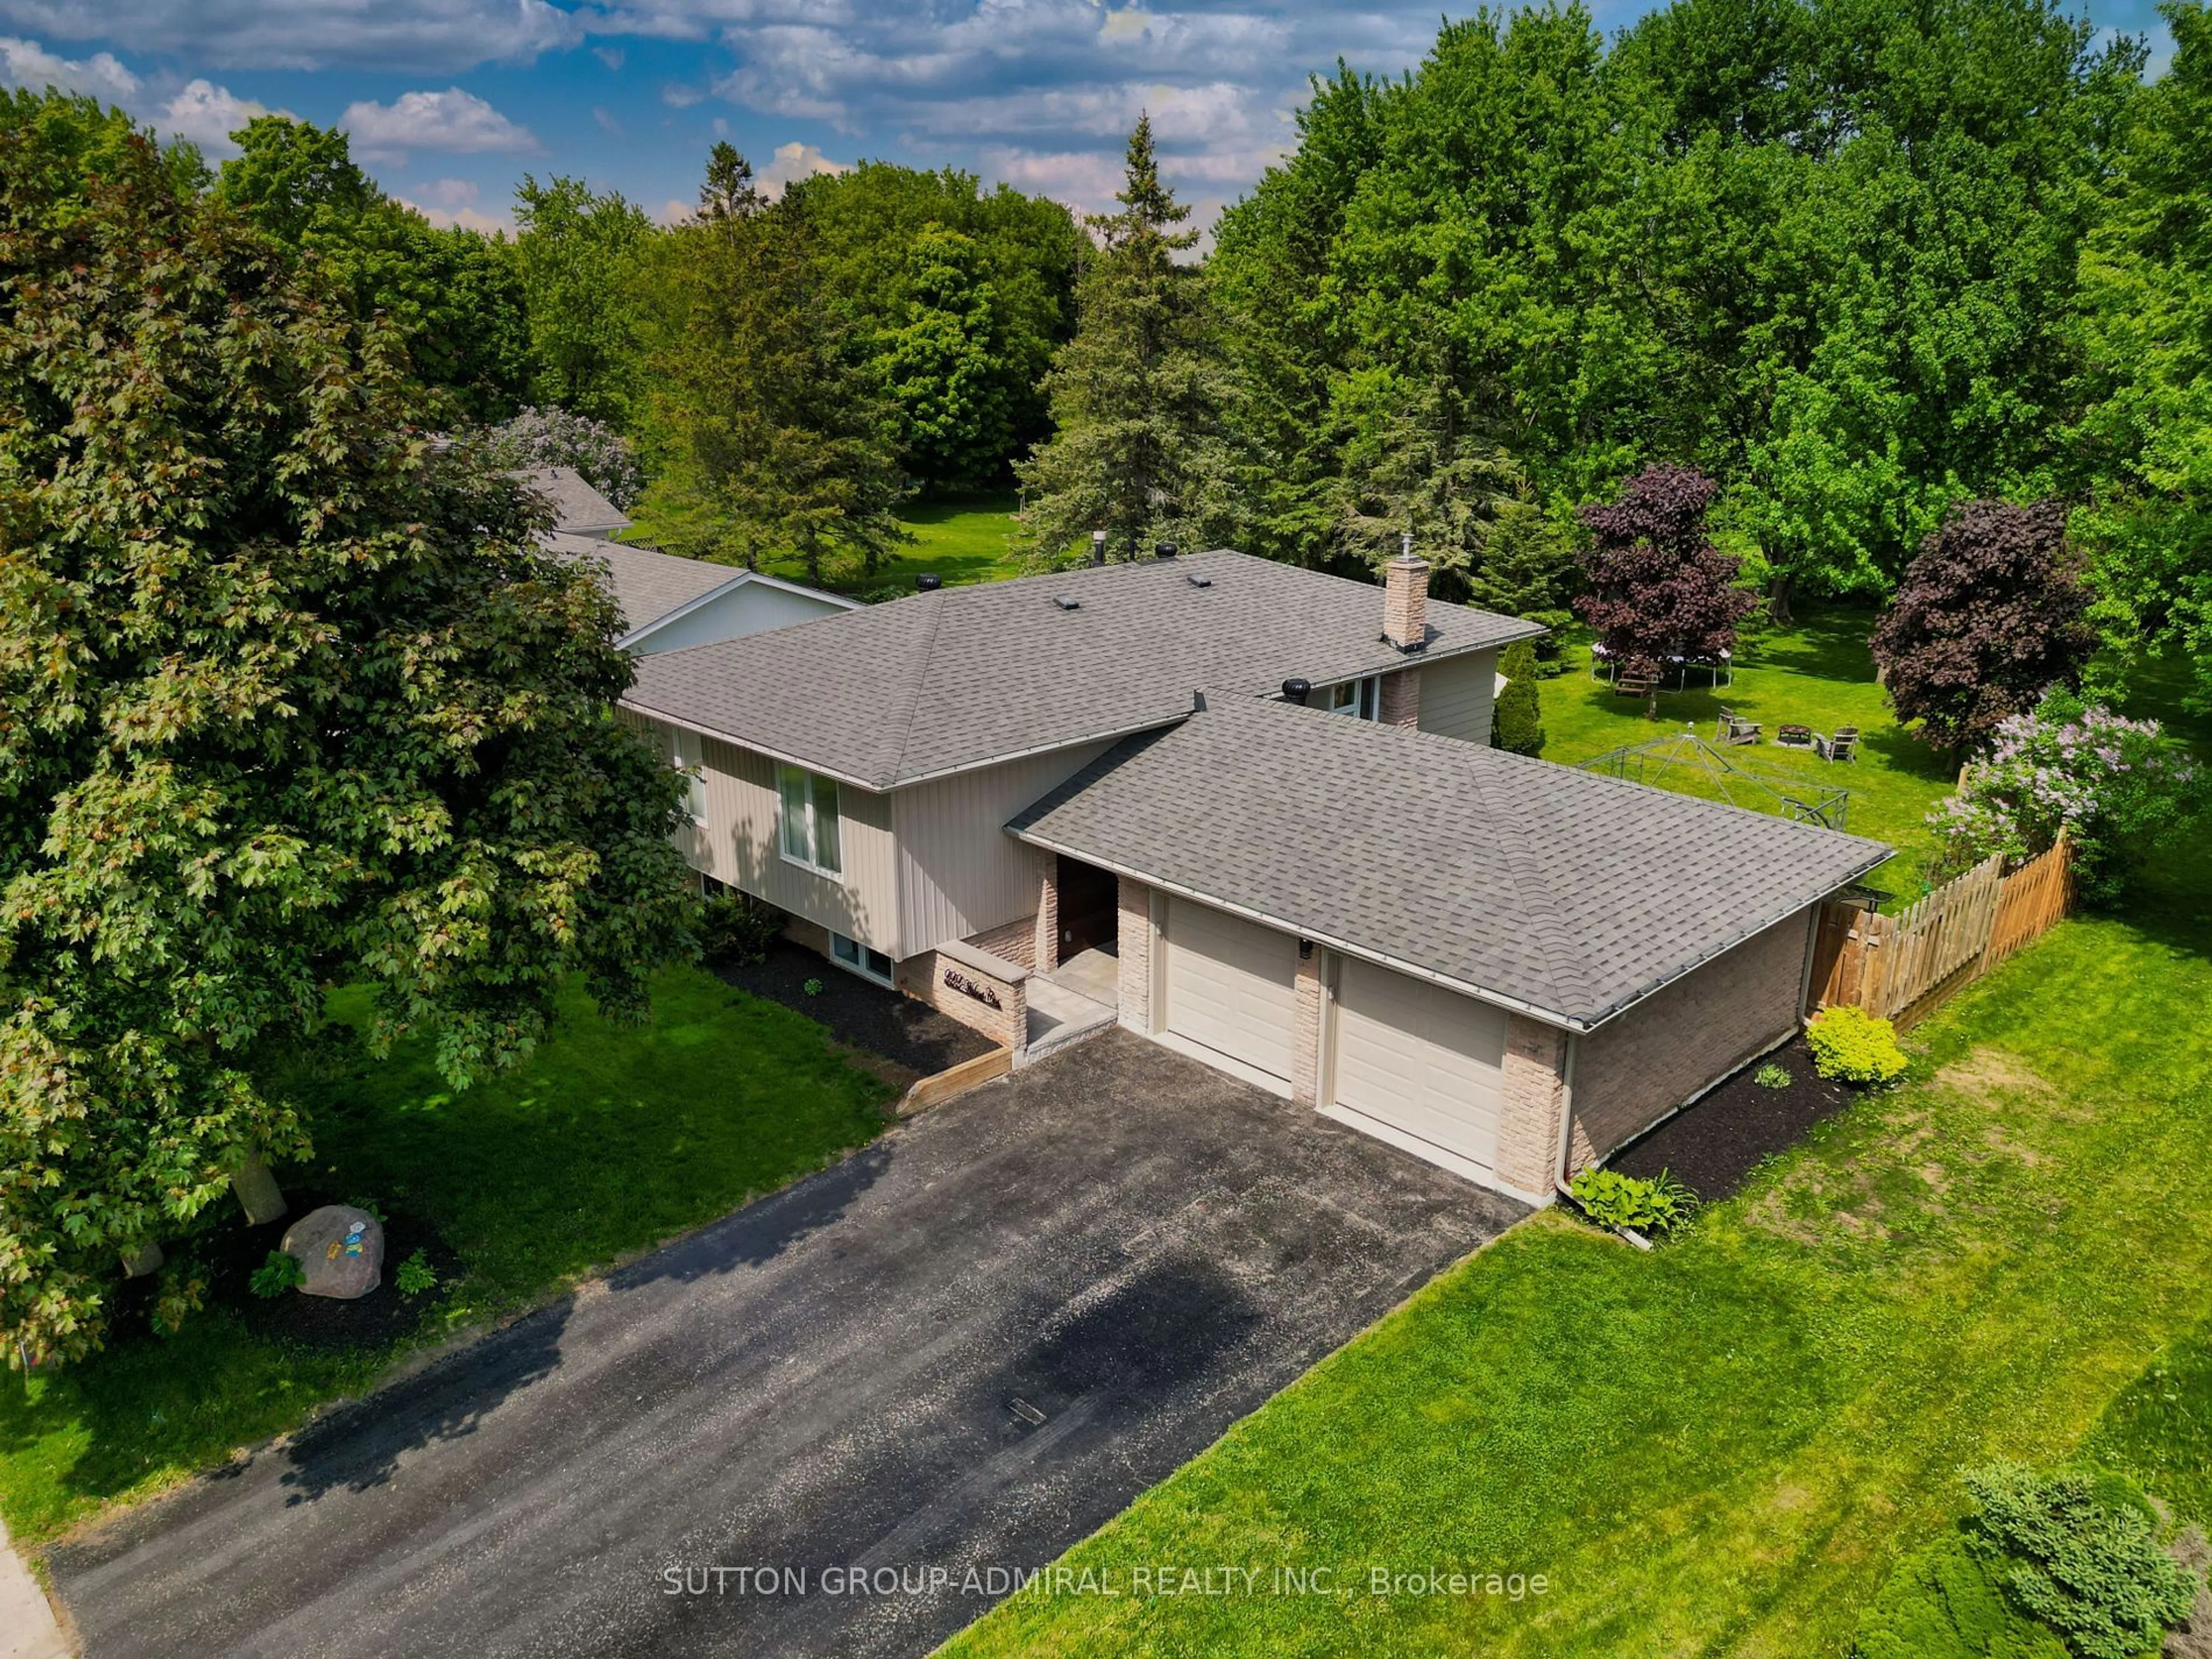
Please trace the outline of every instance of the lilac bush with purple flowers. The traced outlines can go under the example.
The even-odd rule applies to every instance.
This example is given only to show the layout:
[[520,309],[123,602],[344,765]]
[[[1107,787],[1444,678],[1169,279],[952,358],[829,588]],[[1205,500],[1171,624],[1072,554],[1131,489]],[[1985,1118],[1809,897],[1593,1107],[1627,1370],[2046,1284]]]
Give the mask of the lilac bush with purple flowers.
[[543,466],[570,466],[617,508],[627,513],[642,494],[647,480],[631,443],[611,426],[592,418],[550,405],[526,408],[513,419],[485,432],[486,453],[495,465],[514,470]]
[[2063,691],[2052,691],[2033,713],[2008,717],[1997,725],[1985,757],[1975,763],[1960,789],[1928,816],[1943,842],[1942,874],[1954,874],[1996,853],[2015,863],[2046,851],[2063,830],[2076,848],[2076,882],[2087,897],[2108,901],[2123,888],[2128,870],[2143,854],[2173,838],[2203,809],[2204,781],[2197,766],[2167,742],[2157,720],[2129,719]]

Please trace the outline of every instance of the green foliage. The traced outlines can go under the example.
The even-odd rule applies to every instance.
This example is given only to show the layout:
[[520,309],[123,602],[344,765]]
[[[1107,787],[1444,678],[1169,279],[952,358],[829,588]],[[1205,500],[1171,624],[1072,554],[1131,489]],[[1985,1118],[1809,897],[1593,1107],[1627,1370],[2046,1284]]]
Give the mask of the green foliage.
[[1230,389],[1218,355],[1210,295],[1200,272],[1175,258],[1195,244],[1197,232],[1173,229],[1190,215],[1159,179],[1148,118],[1140,118],[1129,139],[1121,211],[1087,221],[1103,244],[1088,262],[1077,290],[1077,331],[1055,357],[1047,384],[1055,431],[1017,471],[1024,490],[1023,521],[1037,558],[1054,562],[1103,529],[1114,556],[1159,538],[1188,544],[1228,540],[1235,495],[1223,424]]
[[1909,1062],[1896,1040],[1893,1024],[1851,1005],[1821,1009],[1808,1024],[1807,1040],[1818,1074],[1832,1080],[1881,1085],[1892,1083],[1903,1074]]
[[2212,1325],[2201,1324],[2168,1344],[2130,1385],[2111,1401],[2082,1443],[2081,1456],[2124,1473],[2172,1506],[2180,1521],[2201,1526],[2212,1516]]
[[749,963],[763,961],[781,933],[787,919],[781,912],[749,895],[732,890],[723,890],[710,896],[704,903],[702,934],[706,960],[723,966]]
[[400,1294],[411,1298],[435,1288],[440,1281],[438,1276],[428,1262],[426,1250],[418,1249],[400,1263],[394,1273],[394,1285]]
[[1540,664],[1551,665],[1559,662],[1565,645],[1566,631],[1575,627],[1577,620],[1571,611],[1561,609],[1543,609],[1522,612],[1526,619],[1547,628],[1547,632],[1532,643]]
[[1513,753],[1533,757],[1541,755],[1545,737],[1540,716],[1538,660],[1533,642],[1523,641],[1510,646],[1501,656],[1499,670],[1508,682],[1494,703],[1492,744]]
[[379,1045],[428,1030],[456,1084],[514,1062],[545,1032],[557,984],[580,968],[614,1014],[636,1015],[650,965],[685,944],[686,902],[669,836],[680,783],[614,715],[630,673],[612,606],[592,577],[536,550],[536,507],[464,449],[434,452],[404,339],[215,199],[177,195],[167,161],[144,140],[128,141],[64,213],[40,124],[12,103],[0,133],[0,1325],[14,1353],[76,1358],[99,1342],[116,1254],[186,1230],[248,1159],[302,1154],[311,1127],[295,1104],[258,1085],[254,1057],[307,1030],[333,975],[376,986]]
[[1587,1213],[1601,1224],[1657,1234],[1671,1233],[1686,1225],[1696,1212],[1695,1196],[1664,1170],[1650,1180],[1631,1176],[1607,1168],[1589,1166],[1578,1172],[1570,1184],[1573,1195]]
[[821,994],[824,988],[823,981],[818,978],[809,977],[802,985],[803,993],[810,997]]
[[2067,1659],[2068,1649],[2055,1633],[2016,1607],[2003,1590],[2004,1564],[1962,1529],[1952,1528],[1899,1565],[1863,1614],[1851,1650],[1852,1659]]
[[653,255],[657,233],[643,210],[616,191],[596,192],[582,179],[556,175],[542,185],[526,173],[516,191],[514,258],[526,300],[531,356],[530,398],[632,430],[641,415],[647,376],[640,267]]
[[306,1269],[295,1255],[281,1250],[270,1250],[261,1266],[250,1275],[250,1288],[255,1296],[270,1299],[276,1298],[306,1283]]
[[1787,1088],[1794,1083],[1794,1076],[1786,1066],[1778,1062],[1768,1062],[1760,1066],[1753,1074],[1753,1081],[1759,1086],[1773,1090]]
[[890,436],[891,412],[850,337],[850,323],[823,292],[806,222],[790,203],[767,204],[755,190],[750,167],[730,145],[714,149],[698,216],[659,237],[643,280],[652,304],[650,423],[666,464],[638,513],[641,532],[675,551],[757,568],[764,558],[796,556],[807,580],[818,583],[831,560],[872,575],[884,556],[908,538],[893,512],[905,488]]
[[2001,1555],[1991,1574],[2020,1607],[2056,1632],[2079,1659],[2131,1659],[2158,1648],[2167,1629],[2187,1619],[2198,1586],[2197,1577],[2169,1555],[2159,1540],[2154,1513],[2141,1492],[2120,1477],[2075,1469],[2045,1474],[2015,1463],[1996,1463],[1966,1474],[1966,1481],[1980,1510],[1972,1524]]

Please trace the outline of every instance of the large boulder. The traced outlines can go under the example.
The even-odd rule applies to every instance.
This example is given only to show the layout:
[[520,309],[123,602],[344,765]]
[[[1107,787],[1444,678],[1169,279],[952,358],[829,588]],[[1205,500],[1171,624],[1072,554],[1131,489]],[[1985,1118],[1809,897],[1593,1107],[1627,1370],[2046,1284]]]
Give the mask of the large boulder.
[[298,1260],[306,1273],[301,1293],[340,1299],[356,1299],[379,1286],[384,1246],[381,1225],[373,1215],[351,1206],[331,1205],[316,1209],[295,1224],[284,1235],[279,1249]]

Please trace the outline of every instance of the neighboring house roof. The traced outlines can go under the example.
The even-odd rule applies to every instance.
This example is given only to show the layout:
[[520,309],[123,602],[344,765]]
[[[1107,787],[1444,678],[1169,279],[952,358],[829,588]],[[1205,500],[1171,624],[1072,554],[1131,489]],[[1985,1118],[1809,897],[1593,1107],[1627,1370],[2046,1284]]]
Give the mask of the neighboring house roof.
[[642,659],[629,706],[878,790],[1024,754],[1122,736],[1179,719],[1200,685],[1265,696],[1294,676],[1322,684],[1540,635],[1539,625],[1431,600],[1425,653],[1407,656],[1381,639],[1384,594],[1379,587],[1223,550],[1183,558],[1139,561],[918,594],[841,616]]
[[1864,874],[1889,854],[1881,843],[1444,738],[1258,699],[1209,694],[1205,708],[1170,731],[1127,740],[1024,811],[1008,827],[1024,839],[1578,1030],[1589,1030],[1715,955]]
[[606,536],[629,526],[632,520],[597,490],[574,469],[559,465],[516,471],[512,476],[534,489],[550,502],[555,514],[556,532],[583,536]]
[[623,615],[624,633],[617,643],[628,647],[641,644],[655,632],[720,595],[752,586],[801,596],[828,611],[858,608],[859,602],[753,572],[594,538],[555,532],[540,538],[543,545],[561,556],[595,561]]

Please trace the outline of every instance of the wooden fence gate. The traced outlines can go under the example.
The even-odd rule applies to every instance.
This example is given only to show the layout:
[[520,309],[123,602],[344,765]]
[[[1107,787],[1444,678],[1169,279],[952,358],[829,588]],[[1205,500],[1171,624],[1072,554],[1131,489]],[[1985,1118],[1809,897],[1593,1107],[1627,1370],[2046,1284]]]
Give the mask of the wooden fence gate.
[[2067,913],[2072,896],[2070,848],[2063,837],[2051,849],[2007,876],[2001,858],[1993,857],[1920,899],[1894,917],[1884,917],[1857,903],[1831,902],[1823,907],[1817,933],[1812,986],[1814,1007],[1850,1005],[1905,1027],[1929,1015],[1952,994],[2039,937]]

